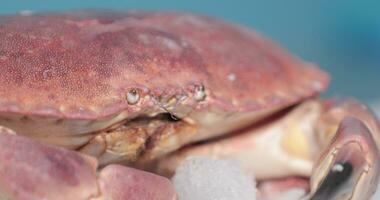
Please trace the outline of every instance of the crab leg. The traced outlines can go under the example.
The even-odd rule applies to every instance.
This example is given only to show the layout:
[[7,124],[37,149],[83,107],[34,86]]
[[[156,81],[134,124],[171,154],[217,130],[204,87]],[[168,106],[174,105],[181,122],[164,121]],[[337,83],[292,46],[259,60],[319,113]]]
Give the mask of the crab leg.
[[306,193],[309,187],[308,184],[308,180],[304,178],[296,177],[291,177],[287,178],[270,180],[267,180],[260,183],[257,187],[258,195],[257,194],[258,199],[263,200],[278,200],[289,199],[302,198]]
[[379,126],[376,117],[364,106],[353,100],[340,101],[336,100],[319,101],[315,100],[301,104],[285,115],[256,127],[242,131],[243,133],[233,134],[229,137],[187,147],[178,152],[168,156],[157,164],[159,173],[170,175],[178,164],[186,157],[196,155],[210,156],[217,158],[237,160],[248,172],[253,173],[257,179],[262,180],[295,176],[310,177],[310,192],[305,199],[349,199],[354,200],[369,199],[376,187],[380,162],[379,155]]
[[135,200],[139,199],[146,200],[154,199],[161,200],[173,200],[177,198],[173,188],[167,179],[153,174],[133,169],[118,165],[110,165],[101,170],[98,176],[96,170],[97,166],[97,162],[94,158],[61,148],[45,145],[36,141],[15,135],[12,131],[4,128],[0,128],[0,200],[39,200],[43,199],[50,200],[65,200],[69,199],[84,200],[103,200],[107,199],[118,200],[130,199]]

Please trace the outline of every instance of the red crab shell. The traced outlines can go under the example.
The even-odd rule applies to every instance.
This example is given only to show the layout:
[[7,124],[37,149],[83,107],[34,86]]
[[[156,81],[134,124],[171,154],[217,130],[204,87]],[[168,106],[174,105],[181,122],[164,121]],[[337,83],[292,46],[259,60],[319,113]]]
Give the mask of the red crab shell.
[[[24,115],[39,115],[73,119],[99,119],[119,113],[126,110],[131,115],[153,105],[155,97],[183,95],[189,98],[197,85],[204,85],[207,95],[203,105],[217,107],[224,110],[242,111],[261,110],[277,105],[287,105],[317,94],[326,88],[328,80],[327,75],[312,65],[296,59],[274,44],[257,33],[239,26],[229,24],[205,17],[190,14],[170,13],[136,12],[112,14],[104,13],[81,12],[79,13],[46,15],[2,17],[0,28],[0,64],[2,72],[0,76],[0,112]],[[144,100],[130,106],[126,100],[126,93],[132,88],[138,90]],[[195,107],[197,102],[188,100],[183,102]]]

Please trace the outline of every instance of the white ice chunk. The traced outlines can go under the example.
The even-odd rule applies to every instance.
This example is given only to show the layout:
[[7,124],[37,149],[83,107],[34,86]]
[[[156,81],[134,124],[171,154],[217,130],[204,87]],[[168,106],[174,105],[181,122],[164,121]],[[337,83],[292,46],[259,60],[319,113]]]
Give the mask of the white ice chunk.
[[179,200],[256,200],[256,184],[253,178],[245,174],[238,164],[232,161],[221,160],[217,160],[205,157],[188,157],[177,169],[175,175],[172,180],[179,196]]

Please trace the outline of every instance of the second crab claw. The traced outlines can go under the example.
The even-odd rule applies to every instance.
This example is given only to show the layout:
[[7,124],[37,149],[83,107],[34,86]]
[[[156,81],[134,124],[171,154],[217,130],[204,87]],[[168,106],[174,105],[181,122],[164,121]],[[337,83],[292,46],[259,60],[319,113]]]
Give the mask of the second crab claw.
[[379,178],[380,162],[379,144],[380,130],[377,119],[367,107],[353,100],[334,100],[330,101],[326,101],[324,105],[326,111],[319,122],[320,140],[324,136],[331,139],[325,140],[318,161],[315,163],[310,183],[311,189],[309,198],[313,200],[332,199],[352,200],[369,199],[375,192]]
[[[354,100],[311,100],[286,111],[275,118],[266,120],[260,124],[232,134],[228,137],[216,139],[207,143],[192,145],[170,155],[158,162],[157,172],[170,176],[183,159],[189,156],[197,155],[210,156],[216,158],[237,160],[248,173],[253,173],[259,181],[259,191],[261,183],[267,186],[272,184],[271,188],[275,191],[278,184],[273,184],[267,180],[279,180],[289,177],[304,177],[309,179],[308,187],[299,187],[307,193],[302,199],[323,200],[353,200],[370,199],[377,187],[377,183],[379,178],[380,162],[379,148],[380,144],[380,130],[377,118],[368,108]],[[272,199],[271,195],[263,191],[260,199]],[[290,190],[292,185],[287,183],[285,188]]]
[[311,190],[310,199],[314,200],[335,199],[369,199],[377,188],[374,186],[377,182],[378,176],[377,174],[379,166],[378,161],[379,155],[369,130],[364,123],[357,119],[352,117],[346,117],[343,120],[336,134],[326,149],[322,152],[320,160],[316,163],[313,174],[311,178]]
[[165,178],[146,172],[118,165],[110,165],[101,170],[97,177],[97,162],[94,158],[80,154],[76,152],[57,147],[46,145],[30,139],[16,135],[11,130],[0,127],[0,199],[13,200],[39,200],[43,199],[66,200],[70,199],[81,200],[123,200],[127,199],[132,200],[176,200],[177,196],[169,180]]

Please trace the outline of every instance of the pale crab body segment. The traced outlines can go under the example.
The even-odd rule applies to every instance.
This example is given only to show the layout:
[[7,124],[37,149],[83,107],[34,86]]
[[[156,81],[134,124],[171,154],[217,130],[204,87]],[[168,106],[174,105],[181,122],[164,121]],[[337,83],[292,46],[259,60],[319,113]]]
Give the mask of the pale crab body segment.
[[[378,180],[376,173],[379,167],[379,128],[377,120],[369,111],[356,102],[346,101],[333,105],[328,101],[311,100],[327,87],[329,76],[314,65],[298,60],[270,41],[257,33],[246,28],[198,15],[182,13],[140,12],[121,13],[105,12],[73,12],[75,13],[46,14],[27,16],[4,16],[0,20],[0,124],[13,130],[18,134],[48,143],[73,149],[97,158],[101,166],[116,162],[150,169],[165,174],[171,174],[184,157],[192,155],[202,155],[237,159],[247,171],[253,171],[256,177],[264,182],[269,179],[302,176],[310,179],[310,194],[305,198],[318,199],[333,199],[338,195],[353,194],[343,199],[358,199],[358,195],[369,197]],[[352,173],[344,174],[343,186],[333,191],[324,189],[335,175],[334,170],[342,171],[343,163],[352,168]],[[124,184],[112,178],[112,172],[103,176],[114,183]],[[369,182],[371,187],[362,187]],[[186,148],[176,151],[187,144]]]

